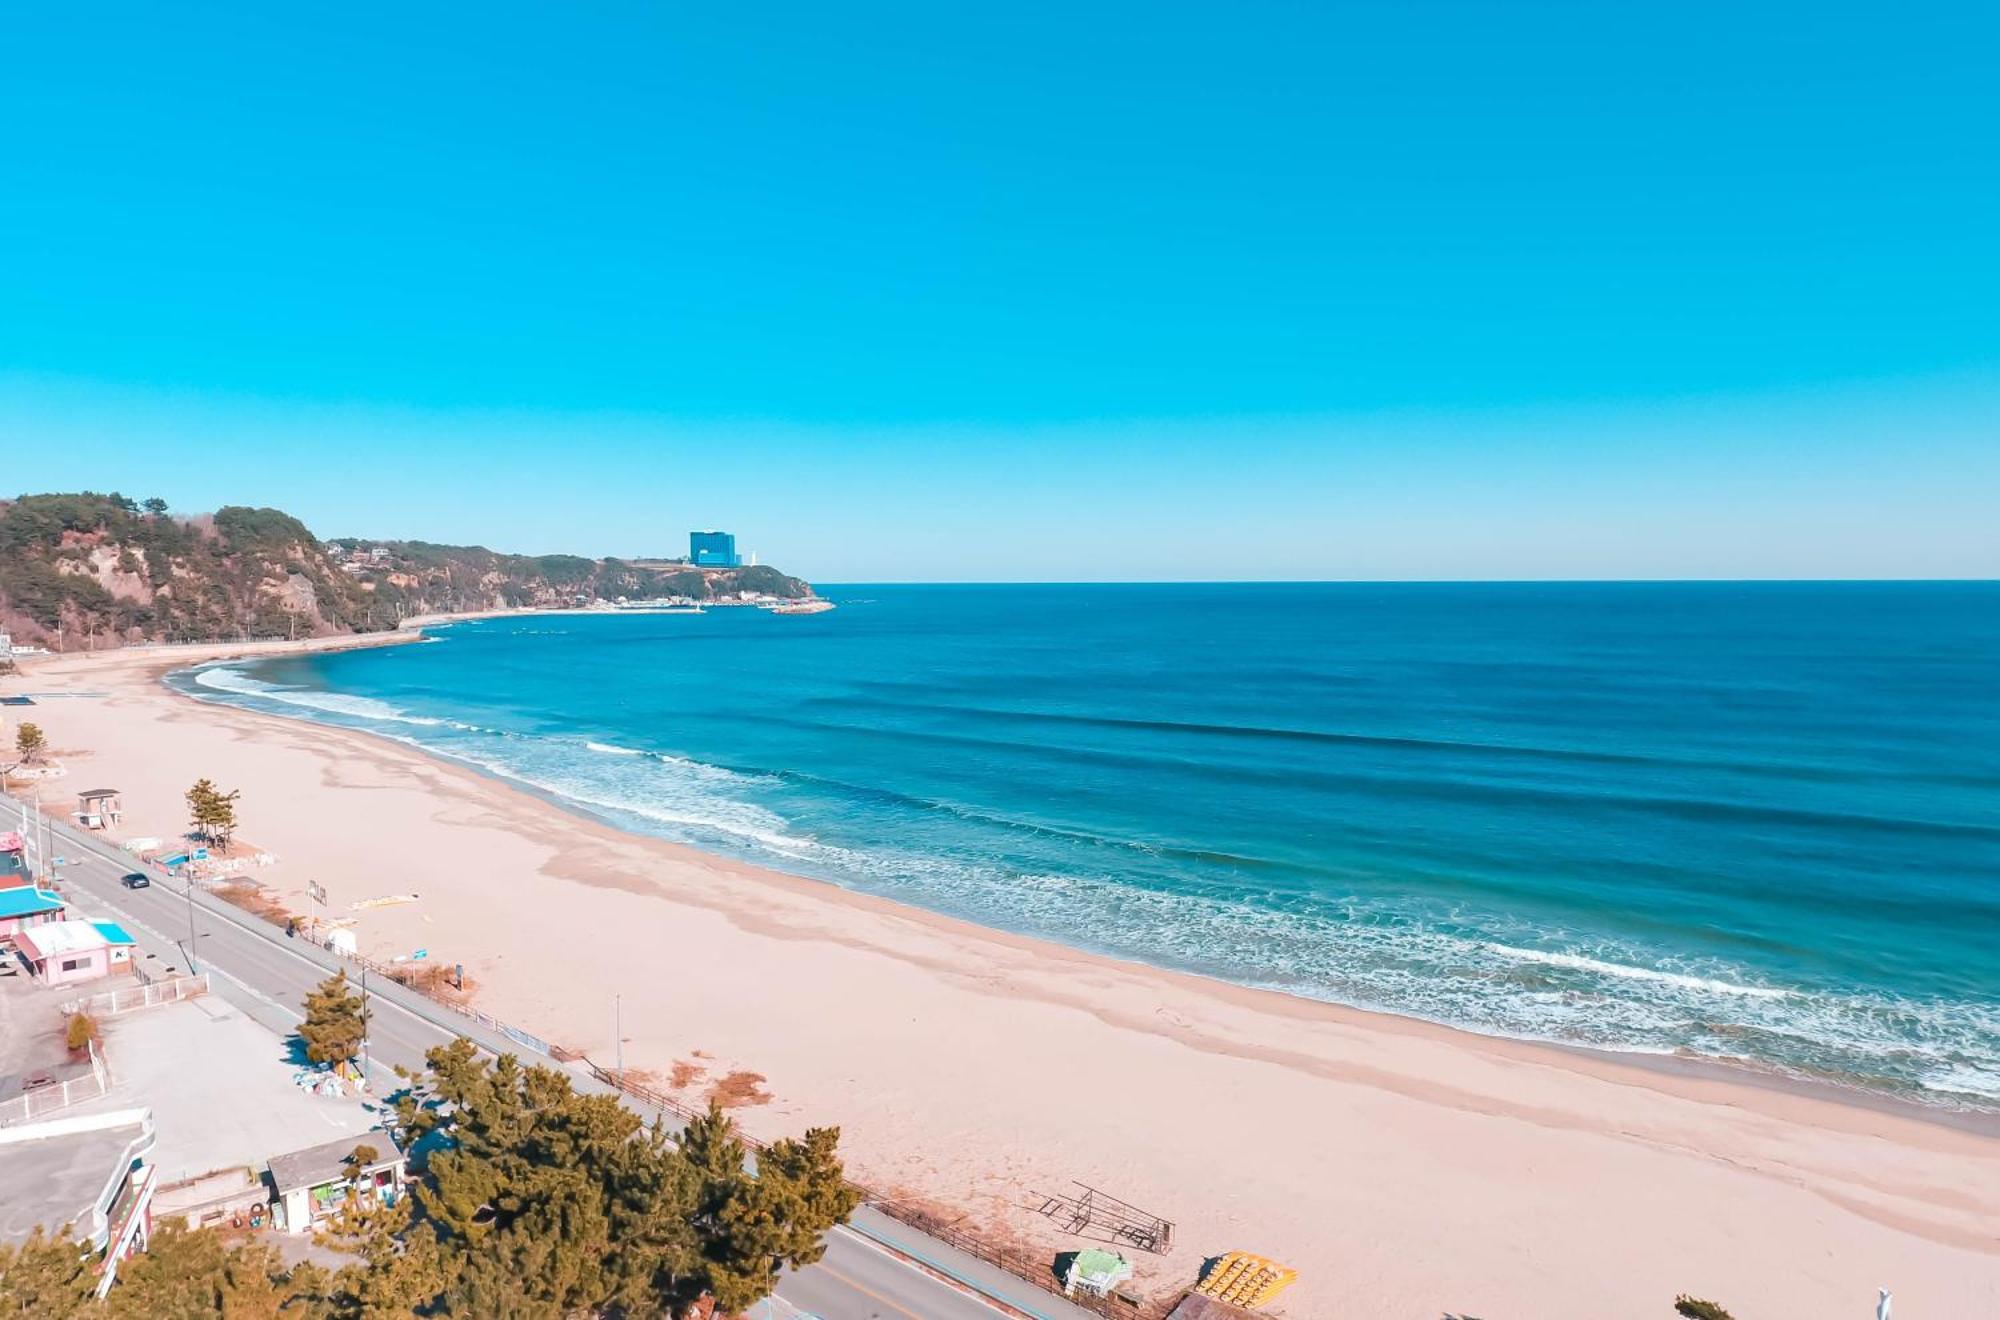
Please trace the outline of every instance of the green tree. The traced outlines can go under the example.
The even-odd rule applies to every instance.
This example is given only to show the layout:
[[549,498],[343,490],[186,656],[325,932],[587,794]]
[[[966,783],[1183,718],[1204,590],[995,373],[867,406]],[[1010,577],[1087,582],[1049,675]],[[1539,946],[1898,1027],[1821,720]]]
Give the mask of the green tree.
[[240,796],[240,789],[222,793],[208,778],[201,778],[185,794],[193,830],[211,844],[227,848],[230,837],[237,825],[236,803]]
[[16,751],[24,762],[32,764],[39,763],[46,754],[47,746],[46,736],[38,724],[30,722],[24,722],[17,727],[15,742]]
[[274,1247],[263,1243],[228,1244],[213,1230],[189,1230],[177,1223],[155,1232],[147,1250],[122,1264],[117,1281],[106,1300],[106,1314],[112,1320],[275,1320],[296,1299],[311,1274],[295,1279]]
[[360,997],[351,992],[343,970],[316,986],[304,1002],[304,1020],[297,1031],[305,1044],[308,1059],[316,1063],[340,1065],[349,1062],[358,1056],[367,1030],[367,1015]]
[[403,1320],[431,1309],[450,1280],[457,1263],[448,1259],[432,1227],[414,1219],[410,1198],[399,1198],[393,1206],[367,1205],[355,1198],[332,1226],[315,1237],[322,1244],[358,1257],[357,1261],[334,1272],[324,1288],[324,1314],[334,1320]]
[[343,1162],[343,1169],[350,1181],[358,1180],[367,1169],[379,1159],[379,1153],[376,1147],[364,1142],[356,1146]]
[[564,1074],[542,1067],[523,1068],[512,1056],[486,1062],[463,1040],[429,1053],[430,1072],[420,1094],[403,1098],[403,1118],[413,1133],[447,1127],[451,1146],[432,1154],[416,1199],[462,1266],[445,1300],[453,1314],[539,1315],[616,1309],[632,1315],[658,1314],[662,1292],[690,1273],[696,1261],[689,1217],[691,1184],[663,1131],[647,1128],[613,1096],[577,1094]]
[[1731,1313],[1716,1303],[1682,1294],[1676,1298],[1674,1308],[1677,1314],[1687,1320],[1733,1320]]
[[157,496],[144,500],[142,506],[146,513],[156,518],[164,515],[168,510],[169,506],[166,500]]
[[20,1245],[0,1244],[0,1316],[15,1316],[40,1320],[67,1320],[85,1315],[91,1308],[95,1282],[90,1249],[70,1239],[68,1230],[50,1236],[39,1227]]
[[803,1139],[784,1139],[770,1145],[759,1158],[755,1177],[744,1167],[744,1147],[726,1114],[712,1102],[706,1115],[691,1121],[683,1132],[679,1150],[696,1177],[699,1190],[696,1220],[706,1286],[722,1311],[742,1311],[774,1290],[781,1268],[811,1264],[822,1256],[824,1234],[847,1219],[859,1201],[859,1191],[847,1183],[837,1153],[838,1129],[810,1129]]

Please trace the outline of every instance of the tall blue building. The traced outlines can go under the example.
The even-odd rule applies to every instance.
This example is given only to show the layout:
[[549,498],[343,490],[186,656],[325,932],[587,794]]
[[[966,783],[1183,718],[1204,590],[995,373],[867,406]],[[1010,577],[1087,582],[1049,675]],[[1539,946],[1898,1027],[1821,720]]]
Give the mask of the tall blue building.
[[690,562],[697,567],[735,568],[740,564],[736,549],[734,536],[730,533],[710,530],[690,532]]

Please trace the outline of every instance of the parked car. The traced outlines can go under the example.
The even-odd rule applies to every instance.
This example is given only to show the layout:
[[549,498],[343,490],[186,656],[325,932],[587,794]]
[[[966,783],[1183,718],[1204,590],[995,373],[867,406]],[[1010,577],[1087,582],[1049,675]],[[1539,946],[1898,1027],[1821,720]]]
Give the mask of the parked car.
[[142,872],[132,872],[122,877],[122,884],[129,889],[134,889],[150,887],[151,881],[149,876]]

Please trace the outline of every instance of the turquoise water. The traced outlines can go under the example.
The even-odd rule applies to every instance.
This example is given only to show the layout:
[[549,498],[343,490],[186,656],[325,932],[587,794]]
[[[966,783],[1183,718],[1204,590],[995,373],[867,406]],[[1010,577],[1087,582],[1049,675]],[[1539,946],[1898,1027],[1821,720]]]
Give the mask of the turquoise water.
[[2000,1106],[2000,592],[1996,584],[832,587],[839,610],[806,618],[717,609],[699,616],[567,615],[455,624],[429,644],[209,668],[176,677],[194,695],[388,734],[525,784],[618,824],[987,924],[1233,981],[1515,1036],[1740,1059],[1947,1104]]

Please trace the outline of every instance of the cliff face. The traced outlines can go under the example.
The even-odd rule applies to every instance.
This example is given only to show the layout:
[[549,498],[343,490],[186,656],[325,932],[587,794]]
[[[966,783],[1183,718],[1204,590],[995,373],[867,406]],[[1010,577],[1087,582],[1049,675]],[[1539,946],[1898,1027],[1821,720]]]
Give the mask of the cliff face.
[[364,588],[378,609],[413,614],[534,606],[563,607],[599,600],[645,600],[672,597],[713,600],[747,594],[792,598],[812,596],[811,585],[764,565],[725,570],[695,568],[673,561],[598,560],[568,555],[527,556],[503,554],[476,546],[452,546],[416,541],[375,541],[341,538],[327,544],[345,573]]
[[81,494],[25,496],[0,506],[0,627],[20,642],[100,647],[134,641],[210,640],[243,636],[306,636],[354,630],[366,620],[367,599],[328,558],[302,523],[276,510],[229,507],[191,519],[144,512],[118,495]]
[[388,628],[410,614],[530,606],[565,606],[598,598],[682,596],[711,599],[746,593],[791,597],[810,596],[809,585],[764,566],[722,571],[563,556],[520,556],[420,542],[321,542],[298,520],[276,510],[229,506],[208,515],[175,518],[154,500],[144,509],[121,496],[89,493],[27,496],[0,504],[0,628],[18,643],[103,647],[143,641],[202,641],[254,637],[314,636]]

